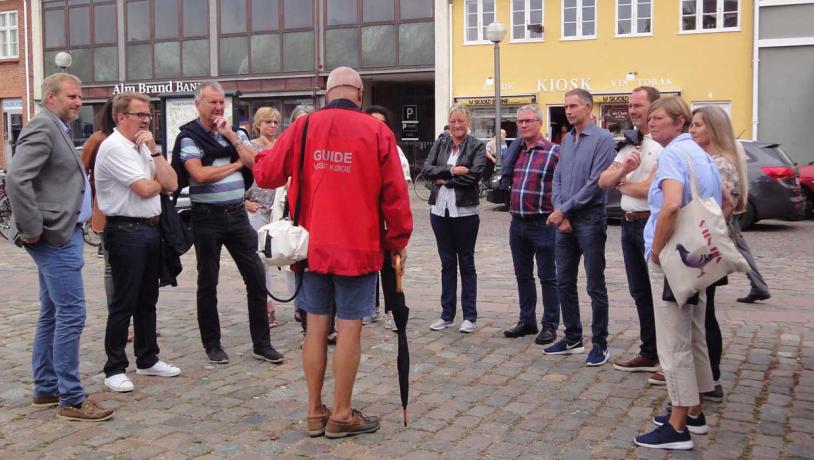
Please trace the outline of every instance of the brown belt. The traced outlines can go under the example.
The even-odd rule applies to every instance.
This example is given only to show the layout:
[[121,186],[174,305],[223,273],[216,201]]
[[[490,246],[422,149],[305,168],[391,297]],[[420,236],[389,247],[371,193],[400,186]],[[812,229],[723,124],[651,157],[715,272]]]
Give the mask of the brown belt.
[[651,214],[649,211],[639,211],[635,212],[624,212],[624,220],[628,222],[633,222],[638,221],[650,219],[649,218]]

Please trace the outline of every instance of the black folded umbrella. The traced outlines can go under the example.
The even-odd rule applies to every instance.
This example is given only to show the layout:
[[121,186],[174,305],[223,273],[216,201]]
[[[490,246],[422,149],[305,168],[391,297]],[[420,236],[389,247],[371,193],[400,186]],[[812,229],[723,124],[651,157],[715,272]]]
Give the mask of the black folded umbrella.
[[[397,329],[398,344],[397,359],[397,366],[401,400],[403,409],[403,418],[404,426],[407,426],[407,419],[406,410],[408,401],[409,385],[409,366],[410,358],[406,332],[406,327],[409,315],[409,309],[406,305],[405,298],[401,284],[401,268],[394,269],[390,254],[386,253],[383,267],[381,273],[381,284],[386,310],[392,312]],[[396,266],[400,267],[400,258],[397,254],[394,258]]]

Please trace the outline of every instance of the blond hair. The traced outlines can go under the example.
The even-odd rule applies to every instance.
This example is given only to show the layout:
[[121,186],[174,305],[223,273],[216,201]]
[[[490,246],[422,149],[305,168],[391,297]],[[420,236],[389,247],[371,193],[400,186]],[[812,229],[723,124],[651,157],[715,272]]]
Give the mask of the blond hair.
[[719,107],[713,106],[702,106],[692,111],[692,116],[699,113],[710,138],[710,144],[717,149],[719,153],[735,166],[740,181],[740,194],[739,201],[735,205],[735,213],[745,212],[748,195],[748,180],[746,162],[746,156],[742,146],[735,139],[734,130],[729,117],[725,111]]
[[448,118],[454,115],[463,115],[466,120],[469,121],[471,120],[471,115],[469,109],[464,104],[460,103],[456,103],[452,105],[448,113]]
[[82,82],[79,78],[71,74],[65,73],[54,73],[44,79],[41,85],[42,96],[43,100],[50,94],[58,95],[62,88],[62,83],[69,81],[81,86]]
[[271,107],[264,106],[257,109],[253,119],[253,128],[258,136],[261,134],[259,128],[261,123],[268,120],[277,121],[279,125],[282,120],[281,115],[278,109]]
[[680,96],[672,96],[671,97],[659,99],[653,102],[648,111],[648,117],[657,109],[663,109],[668,116],[673,120],[676,120],[680,117],[684,118],[684,122],[681,130],[682,134],[688,132],[692,117],[689,106],[687,104]]

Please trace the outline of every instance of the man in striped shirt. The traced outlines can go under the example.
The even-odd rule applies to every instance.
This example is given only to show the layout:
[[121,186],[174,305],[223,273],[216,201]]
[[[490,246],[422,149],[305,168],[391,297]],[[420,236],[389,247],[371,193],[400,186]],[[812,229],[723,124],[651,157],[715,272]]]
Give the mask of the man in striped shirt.
[[535,103],[520,108],[516,114],[517,126],[522,142],[515,146],[515,152],[507,154],[506,162],[502,165],[503,176],[511,175],[511,187],[509,209],[512,219],[510,229],[510,244],[514,268],[518,286],[520,310],[519,322],[513,327],[504,331],[505,337],[514,338],[537,333],[536,316],[537,293],[533,273],[535,257],[537,262],[538,277],[542,286],[543,306],[542,326],[535,342],[542,345],[553,342],[556,338],[556,330],[559,324],[559,300],[555,259],[556,227],[545,223],[552,211],[552,183],[554,171],[559,159],[559,146],[545,139],[540,132],[542,124],[542,111]]
[[250,329],[254,358],[277,364],[283,362],[284,357],[271,346],[266,308],[265,269],[257,254],[257,234],[250,225],[243,201],[245,191],[252,183],[251,169],[254,165],[255,153],[245,132],[233,129],[224,116],[225,98],[223,87],[215,81],[205,81],[195,89],[195,104],[200,117],[181,127],[176,147],[190,186],[191,218],[198,269],[197,313],[202,342],[208,358],[213,363],[226,364],[230,360],[222,347],[217,301],[217,295],[221,250],[224,245],[235,262],[246,286]]

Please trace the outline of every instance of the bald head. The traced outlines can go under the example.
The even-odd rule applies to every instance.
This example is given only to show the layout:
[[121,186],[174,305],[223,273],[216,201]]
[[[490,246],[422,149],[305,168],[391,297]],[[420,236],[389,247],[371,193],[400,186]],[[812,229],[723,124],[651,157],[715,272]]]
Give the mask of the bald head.
[[326,98],[327,102],[342,98],[350,100],[358,105],[362,104],[362,95],[363,85],[360,75],[353,69],[349,67],[338,67],[329,74],[326,85]]

